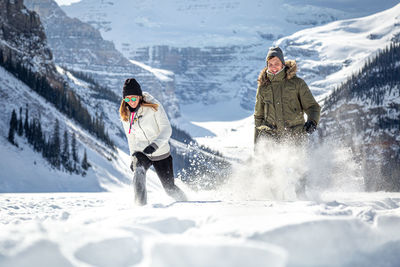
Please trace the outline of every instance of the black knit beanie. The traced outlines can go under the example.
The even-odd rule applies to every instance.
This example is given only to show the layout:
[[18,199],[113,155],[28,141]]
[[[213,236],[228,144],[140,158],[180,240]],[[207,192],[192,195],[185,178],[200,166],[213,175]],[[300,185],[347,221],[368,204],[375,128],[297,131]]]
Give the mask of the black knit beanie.
[[278,47],[270,47],[268,53],[266,57],[266,62],[268,65],[268,60],[273,57],[278,57],[284,66],[285,64],[284,58],[282,50]]
[[138,82],[133,78],[127,78],[125,82],[123,88],[123,98],[127,97],[125,96],[131,95],[142,96],[142,91],[140,86]]

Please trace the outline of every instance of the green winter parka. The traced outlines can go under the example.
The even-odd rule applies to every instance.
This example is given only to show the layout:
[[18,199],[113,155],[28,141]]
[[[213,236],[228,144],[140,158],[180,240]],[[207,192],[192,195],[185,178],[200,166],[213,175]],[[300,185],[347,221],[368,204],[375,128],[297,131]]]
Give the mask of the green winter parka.
[[300,78],[296,77],[297,67],[297,63],[293,60],[286,61],[284,70],[275,75],[268,73],[266,67],[262,70],[258,78],[258,87],[257,91],[254,117],[255,121],[255,143],[263,131],[267,131],[268,135],[277,136],[293,136],[305,134],[303,127],[305,122],[304,117],[304,113],[308,115],[308,120],[313,120],[317,125],[320,118],[320,107],[314,98],[306,83]]

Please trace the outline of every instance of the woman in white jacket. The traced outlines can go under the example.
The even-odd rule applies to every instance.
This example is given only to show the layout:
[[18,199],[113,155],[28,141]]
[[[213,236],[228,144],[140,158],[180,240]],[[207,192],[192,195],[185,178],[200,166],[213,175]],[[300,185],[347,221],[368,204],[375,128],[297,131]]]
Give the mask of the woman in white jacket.
[[170,151],[169,140],[171,136],[172,132],[171,126],[162,105],[146,92],[143,93],[139,84],[133,77],[125,81],[123,88],[123,97],[119,112],[126,135],[132,160],[131,164],[131,168],[134,173],[133,181],[135,194],[135,202],[140,205],[145,205],[147,202],[146,179],[146,173],[152,164],[167,194],[179,201],[185,201],[186,197],[182,190],[177,187],[174,182],[174,178],[172,158]]

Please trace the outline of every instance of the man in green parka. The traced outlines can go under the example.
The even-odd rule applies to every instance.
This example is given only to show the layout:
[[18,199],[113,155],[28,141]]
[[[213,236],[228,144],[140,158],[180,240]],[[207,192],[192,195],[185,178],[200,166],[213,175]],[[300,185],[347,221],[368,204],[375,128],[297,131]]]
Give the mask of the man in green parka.
[[[258,87],[256,97],[255,111],[254,115],[255,121],[255,143],[263,136],[270,137],[277,141],[287,138],[301,139],[308,134],[314,132],[318,124],[320,116],[320,107],[314,98],[306,83],[300,78],[296,76],[297,66],[295,60],[289,60],[285,62],[282,50],[278,47],[271,47],[268,52],[266,59],[267,66],[261,72],[258,78]],[[305,123],[304,114],[305,112],[308,118]]]

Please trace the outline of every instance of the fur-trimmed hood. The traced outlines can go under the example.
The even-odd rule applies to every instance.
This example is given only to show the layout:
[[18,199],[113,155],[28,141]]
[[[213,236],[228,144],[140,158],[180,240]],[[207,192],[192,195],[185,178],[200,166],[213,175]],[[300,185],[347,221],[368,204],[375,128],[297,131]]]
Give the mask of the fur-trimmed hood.
[[152,103],[160,105],[159,101],[158,101],[148,92],[144,91],[143,94],[143,100],[149,103]]
[[[297,69],[297,65],[295,60],[288,60],[285,62],[286,70],[285,68],[286,75],[286,79],[290,80],[291,79],[296,76]],[[268,67],[265,67],[260,73],[258,79],[258,86],[263,85],[265,85],[269,83],[269,81],[267,77],[267,71]]]

